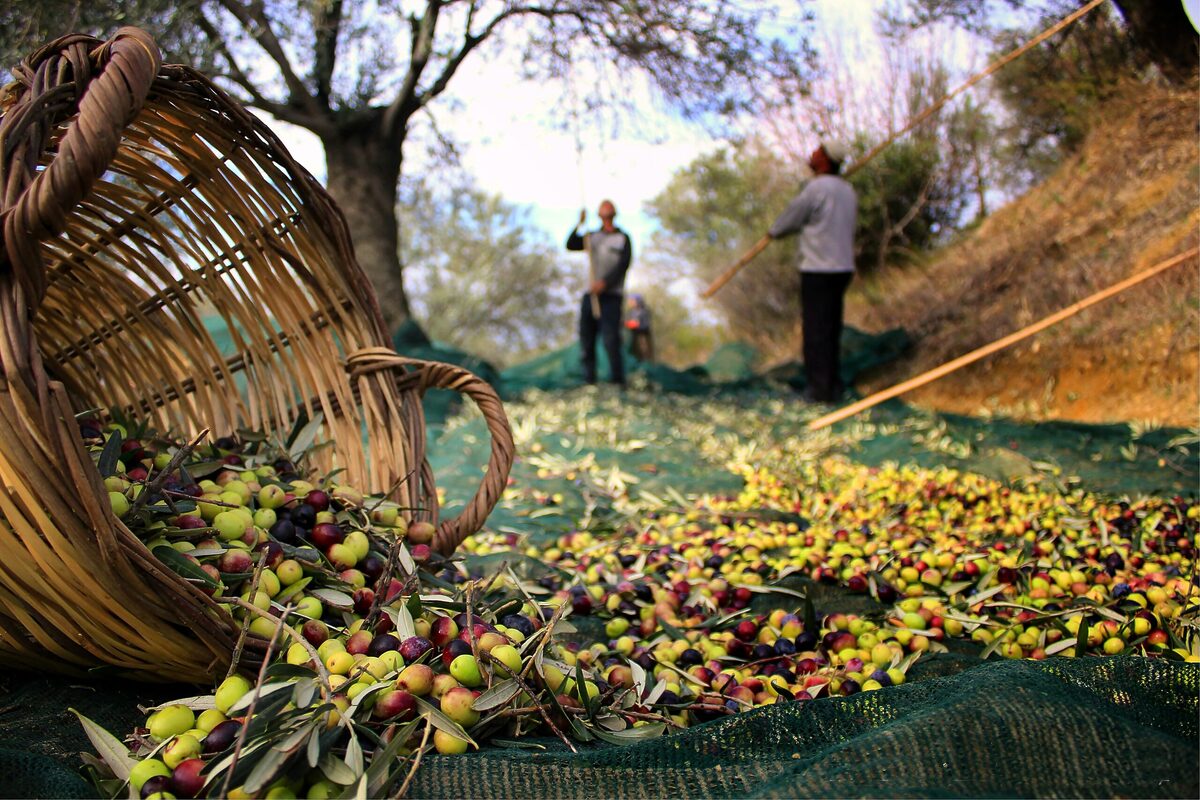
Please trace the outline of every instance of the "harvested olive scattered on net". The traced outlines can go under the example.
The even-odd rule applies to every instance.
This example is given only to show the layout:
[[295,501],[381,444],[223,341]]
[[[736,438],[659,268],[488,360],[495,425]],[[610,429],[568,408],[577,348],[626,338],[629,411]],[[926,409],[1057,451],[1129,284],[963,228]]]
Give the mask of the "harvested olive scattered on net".
[[[231,676],[210,695],[165,704],[132,734],[133,751],[107,788],[118,792],[125,777],[144,795],[334,795],[361,782],[370,794],[396,790],[418,766],[423,751],[455,753],[485,742],[507,744],[534,737],[557,737],[572,748],[583,742],[629,743],[778,702],[802,705],[907,682],[908,673],[948,645],[971,642],[979,653],[1013,658],[1133,652],[1192,660],[1183,622],[1196,613],[1188,582],[1197,509],[1180,499],[1111,503],[1084,492],[1008,486],[969,473],[915,468],[864,469],[837,458],[801,465],[731,466],[745,481],[740,493],[697,499],[663,498],[656,509],[630,508],[614,537],[580,529],[538,548],[511,533],[484,534],[468,542],[469,557],[500,559],[488,573],[472,577],[459,561],[439,561],[422,546],[423,525],[405,526],[397,508],[327,482],[306,482],[270,443],[222,441],[219,450],[198,448],[175,477],[156,484],[163,497],[136,504],[176,446],[145,438],[113,448],[113,434],[84,427],[99,455],[119,450],[125,470],[109,477],[115,507],[169,565],[198,568],[279,654],[256,688],[253,676]],[[809,601],[830,585],[863,598],[862,613],[825,612]],[[533,486],[516,486],[513,501],[554,505]],[[571,464],[574,480],[596,480],[599,473]],[[528,566],[534,558],[547,565],[536,576]]]

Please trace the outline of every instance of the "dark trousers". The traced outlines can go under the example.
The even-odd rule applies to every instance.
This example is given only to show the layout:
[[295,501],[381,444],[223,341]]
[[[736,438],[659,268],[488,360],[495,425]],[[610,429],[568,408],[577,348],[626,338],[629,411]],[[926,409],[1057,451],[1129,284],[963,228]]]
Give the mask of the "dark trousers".
[[840,377],[840,341],[843,324],[844,296],[852,277],[850,272],[832,273],[801,272],[801,294],[803,337],[803,351],[808,397],[819,402],[835,402],[840,398],[844,389]]
[[652,334],[650,329],[643,328],[631,330],[630,350],[633,357],[640,362],[648,363],[654,361],[654,350]]
[[599,296],[600,320],[594,318],[590,294],[585,293],[582,300],[579,328],[582,364],[585,382],[596,383],[596,343],[597,333],[601,335],[610,366],[610,378],[613,383],[623,385],[625,381],[621,336],[623,305],[623,296],[616,294],[603,294]]

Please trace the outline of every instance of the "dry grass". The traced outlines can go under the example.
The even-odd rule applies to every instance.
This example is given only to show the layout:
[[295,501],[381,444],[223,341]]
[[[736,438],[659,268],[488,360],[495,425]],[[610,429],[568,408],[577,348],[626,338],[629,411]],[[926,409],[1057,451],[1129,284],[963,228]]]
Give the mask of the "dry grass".
[[[880,389],[996,339],[1197,243],[1200,220],[1197,186],[1200,179],[1200,146],[1197,139],[1197,93],[1138,85],[1113,104],[1081,150],[1044,183],[989,217],[977,230],[920,267],[889,271],[859,284],[848,301],[847,322],[871,331],[904,326],[917,341],[912,355],[859,383],[862,391]],[[994,411],[1031,419],[1053,417],[1086,420],[1153,419],[1166,424],[1199,425],[1197,380],[1200,364],[1200,276],[1194,263],[1182,265],[1013,348],[910,395],[908,400],[960,412]]]

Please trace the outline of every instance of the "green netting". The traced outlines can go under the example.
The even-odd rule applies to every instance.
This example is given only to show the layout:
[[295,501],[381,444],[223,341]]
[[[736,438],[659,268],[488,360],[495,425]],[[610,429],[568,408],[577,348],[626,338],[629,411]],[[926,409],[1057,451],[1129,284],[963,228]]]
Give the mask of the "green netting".
[[[802,390],[805,385],[802,363],[791,362],[762,373],[756,370],[760,357],[756,349],[746,343],[734,342],[718,347],[704,364],[681,370],[659,363],[641,362],[634,358],[626,345],[625,357],[627,373],[631,382],[667,392],[689,396],[717,395],[750,391]],[[407,324],[393,337],[393,345],[398,352],[412,357],[443,361],[466,367],[488,380],[504,399],[514,399],[532,390],[547,392],[565,391],[580,386],[584,380],[578,342],[498,372],[489,364],[452,347],[430,342],[415,324]],[[875,336],[847,327],[842,336],[842,378],[848,385],[861,373],[895,359],[909,347],[910,340],[903,330],[895,329]],[[597,347],[598,376],[603,380],[608,374],[607,356],[602,347]],[[428,414],[435,423],[443,421],[441,404],[435,404],[434,412]]]
[[96,789],[84,778],[82,754],[95,754],[72,708],[120,736],[142,723],[146,717],[138,708],[195,693],[194,687],[150,685],[127,681],[69,679],[11,671],[0,674],[0,796],[16,798],[88,798],[96,796]]
[[542,798],[906,797],[1057,796],[1195,797],[1200,789],[1198,777],[1197,695],[1200,672],[1195,666],[1133,659],[987,663],[959,673],[876,692],[803,705],[773,705],[701,725],[665,738],[624,747],[593,747],[571,755],[561,744],[541,739],[545,751],[489,749],[466,757],[432,757],[419,770],[412,793],[417,797]]
[[1174,428],[1141,429],[1131,424],[1089,424],[1064,421],[1024,423],[1002,418],[986,419],[953,414],[933,414],[917,412],[896,400],[873,409],[869,419],[873,430],[848,451],[856,461],[874,465],[890,461],[914,463],[924,466],[946,464],[1004,480],[1020,476],[1041,475],[1077,477],[1087,488],[1113,494],[1189,495],[1197,492],[1197,432]]
[[[1197,727],[1200,667],[1139,658],[988,662],[963,669],[967,659],[945,656],[930,659],[914,682],[882,691],[807,703],[769,706],[700,725],[661,739],[620,747],[583,745],[575,755],[554,739],[531,740],[525,749],[490,747],[474,755],[426,758],[409,795],[436,798],[678,797],[685,798],[835,796],[979,797],[983,796],[1142,797],[1196,797],[1200,791],[1200,734]],[[79,754],[91,750],[68,705],[115,731],[129,730],[141,717],[135,706],[186,694],[189,688],[58,681],[41,677],[9,675],[0,728],[0,794],[6,797],[90,797],[95,793],[78,774]]]
[[[928,466],[944,464],[1006,480],[1021,477],[1075,477],[1092,489],[1117,494],[1193,494],[1200,478],[1196,432],[1182,429],[1060,422],[1024,423],[1000,417],[987,418],[921,412],[895,399],[837,427],[841,431],[858,426],[854,446],[846,451],[857,461],[874,466],[890,461]],[[802,363],[793,362],[755,373],[759,355],[749,344],[731,343],[716,350],[706,363],[684,370],[639,362],[626,355],[632,385],[653,394],[665,392],[686,397],[705,397],[743,407],[781,399],[792,401],[805,386]],[[558,392],[573,390],[583,382],[577,343],[499,372],[486,362],[449,347],[432,343],[412,324],[395,336],[394,344],[401,353],[463,365],[490,381],[506,401],[523,397],[531,391]],[[874,335],[846,327],[842,341],[842,379],[850,386],[858,375],[898,358],[911,344],[902,329]],[[429,424],[439,428],[460,406],[457,396],[435,391],[426,406]],[[454,441],[440,447],[445,466],[437,474],[454,477],[463,474],[457,467],[472,463],[478,454],[466,455]],[[779,418],[772,431],[773,439],[802,435],[809,416],[795,414]],[[672,464],[695,463],[690,453],[671,451],[667,459]],[[598,348],[599,373],[603,378],[608,367],[602,348]],[[644,469],[646,464],[627,458],[629,469]],[[467,430],[467,438],[478,439],[482,429]],[[701,483],[696,491],[721,491]],[[632,430],[627,435],[637,439],[644,431]],[[634,393],[628,402],[637,403],[643,399]]]

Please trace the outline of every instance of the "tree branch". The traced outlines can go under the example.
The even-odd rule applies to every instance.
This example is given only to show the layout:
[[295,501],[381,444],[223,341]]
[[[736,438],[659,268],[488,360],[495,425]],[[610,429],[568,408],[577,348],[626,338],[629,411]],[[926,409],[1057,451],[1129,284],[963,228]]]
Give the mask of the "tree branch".
[[417,88],[420,77],[427,65],[433,51],[433,43],[436,27],[443,0],[428,0],[425,14],[419,18],[410,15],[410,22],[412,34],[412,52],[407,73],[395,98],[385,111],[382,122],[383,129],[389,136],[399,132],[401,124],[420,106],[417,102]]
[[320,106],[293,68],[281,43],[272,30],[261,0],[250,0],[246,6],[236,0],[218,0],[218,3],[230,13],[276,64],[289,91],[289,105],[304,107],[312,117],[317,119],[329,117],[329,108]]
[[[523,15],[534,15],[549,19],[562,16],[580,16],[571,10],[537,5],[513,6],[498,13],[476,34],[471,34],[471,23],[478,5],[473,2],[469,11],[461,45],[448,59],[440,74],[425,91],[419,91],[418,83],[432,53],[433,30],[436,25],[436,10],[431,25],[426,25],[430,19],[429,12],[420,20],[421,26],[420,32],[428,36],[428,49],[418,49],[423,40],[417,37],[414,42],[414,52],[404,84],[385,114],[385,127],[392,131],[401,121],[427,105],[434,99],[443,93],[465,59],[480,44],[488,39],[505,20]],[[431,0],[430,7],[439,9],[443,3]]]
[[422,93],[417,100],[417,105],[422,108],[443,92],[459,67],[471,51],[493,34],[498,26],[506,19],[520,14],[546,11],[535,7],[513,7],[497,14],[483,29],[479,34],[471,34],[471,26],[476,6],[472,4],[463,35],[463,41],[457,52],[450,56],[442,72],[428,90]]
[[326,108],[330,107],[330,101],[332,90],[332,78],[336,61],[336,52],[342,19],[343,5],[342,0],[325,0],[315,4],[313,15],[315,46],[314,78],[316,83],[316,96],[318,103]]
[[311,129],[321,124],[322,120],[301,112],[295,108],[270,99],[263,95],[238,64],[222,36],[213,23],[206,16],[198,15],[197,25],[215,46],[228,67],[227,77],[242,90],[246,92],[245,104],[258,108],[281,120]]

